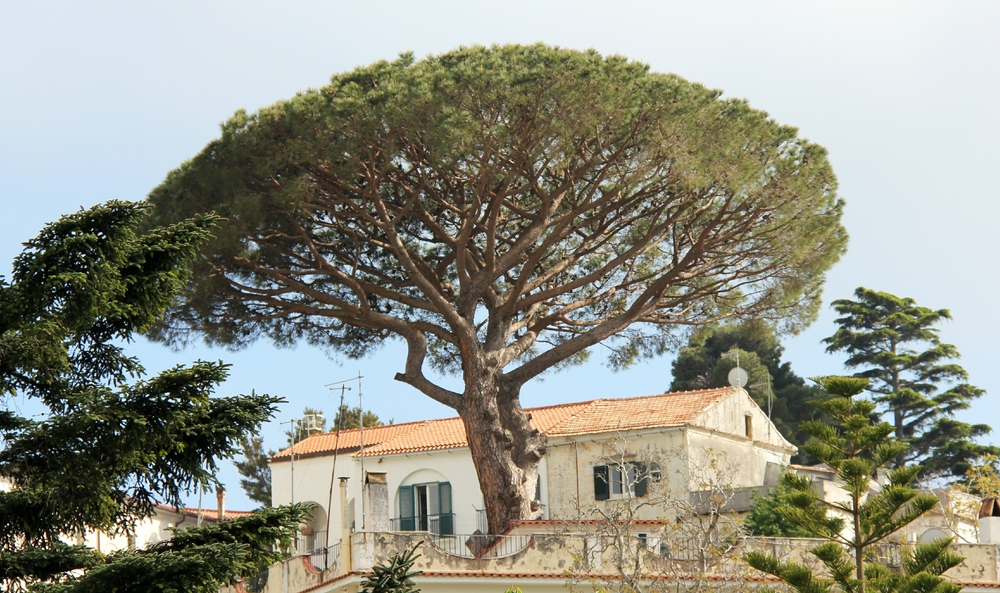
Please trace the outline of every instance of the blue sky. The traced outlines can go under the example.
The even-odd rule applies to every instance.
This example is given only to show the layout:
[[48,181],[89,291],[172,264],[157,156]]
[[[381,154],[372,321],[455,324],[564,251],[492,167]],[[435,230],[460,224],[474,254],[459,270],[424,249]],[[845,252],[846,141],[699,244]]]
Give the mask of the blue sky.
[[[0,273],[6,274],[22,243],[61,214],[111,199],[141,200],[170,171],[218,135],[218,125],[240,107],[252,110],[326,82],[332,74],[411,50],[419,57],[471,44],[536,42],[624,55],[744,99],[828,149],[847,207],[844,222],[851,236],[849,253],[829,274],[825,300],[848,297],[859,285],[912,297],[925,306],[950,308],[956,321],[942,327],[943,339],[958,346],[973,383],[989,391],[963,418],[1000,427],[1000,373],[995,372],[1000,318],[996,312],[998,231],[997,173],[1000,156],[1000,37],[995,34],[1000,4],[989,2],[771,2],[741,0],[695,2],[227,2],[0,2]],[[392,343],[371,360],[338,362],[307,346],[280,351],[263,342],[237,353],[198,347],[179,352],[139,341],[132,349],[152,371],[201,358],[232,362],[232,376],[220,392],[269,392],[290,400],[264,434],[274,447],[282,440],[280,425],[307,405],[333,410],[335,396],[323,385],[362,374],[365,406],[396,422],[449,415],[450,411],[391,378],[402,367],[403,349]],[[526,405],[656,393],[670,385],[669,356],[617,374],[608,371],[596,360],[527,385],[522,398]],[[826,355],[819,341],[833,332],[833,314],[826,308],[819,321],[799,336],[785,340],[786,357],[801,376],[842,372],[841,357]],[[231,508],[250,508],[229,466],[220,475],[229,487]]]

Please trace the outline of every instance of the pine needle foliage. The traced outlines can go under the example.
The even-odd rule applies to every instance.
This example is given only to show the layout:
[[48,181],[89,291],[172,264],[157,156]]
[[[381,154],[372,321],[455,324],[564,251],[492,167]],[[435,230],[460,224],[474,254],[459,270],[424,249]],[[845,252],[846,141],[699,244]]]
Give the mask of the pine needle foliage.
[[825,593],[836,590],[846,593],[887,593],[918,591],[938,593],[958,593],[960,588],[939,576],[963,560],[948,550],[949,538],[903,549],[902,573],[894,573],[885,566],[866,560],[870,550],[934,507],[938,501],[936,497],[921,493],[912,487],[919,467],[897,467],[886,472],[884,484],[876,492],[872,480],[904,450],[906,445],[893,439],[893,425],[871,420],[876,406],[870,401],[856,398],[868,385],[867,378],[830,376],[815,379],[833,398],[816,402],[817,407],[833,420],[832,424],[814,421],[805,424],[802,429],[814,437],[803,448],[834,470],[850,500],[842,503],[822,501],[816,494],[811,479],[790,474],[782,475],[781,484],[786,492],[775,510],[785,520],[814,537],[829,540],[810,551],[826,566],[828,575],[820,577],[805,565],[777,560],[775,556],[756,551],[746,554],[744,558],[754,568],[777,576],[801,593]]
[[955,361],[961,356],[955,346],[941,342],[937,325],[952,318],[948,309],[933,310],[919,305],[912,299],[860,287],[854,292],[857,300],[841,299],[831,303],[840,316],[836,321],[839,327],[834,335],[824,340],[828,352],[844,352],[847,356],[846,367],[859,369],[855,376],[870,378],[875,401],[894,426],[896,439],[907,444],[907,448],[896,458],[896,465],[915,463],[921,465],[921,480],[943,477],[952,481],[961,478],[976,459],[984,455],[1000,453],[1000,448],[975,443],[976,439],[993,431],[989,425],[963,423],[954,417],[956,413],[969,408],[972,402],[986,394],[985,390],[969,384],[967,371]]
[[[411,53],[333,76],[329,84],[252,113],[240,111],[222,126],[222,136],[170,174],[150,195],[158,221],[172,221],[213,209],[228,219],[194,264],[198,271],[153,338],[182,343],[196,333],[217,344],[237,347],[265,338],[281,345],[308,343],[344,357],[362,358],[394,340],[406,343],[406,358],[395,378],[460,414],[469,439],[491,533],[504,533],[513,521],[540,516],[534,493],[546,438],[531,425],[518,397],[523,385],[545,373],[585,361],[591,352],[607,352],[609,365],[619,369],[671,350],[688,327],[736,317],[770,319],[783,330],[797,331],[816,318],[825,273],[843,254],[848,236],[840,223],[843,205],[826,151],[743,101],[623,58],[536,44],[466,47],[416,61]],[[428,368],[462,378],[445,384],[427,375]]]
[[[189,277],[188,266],[219,220],[210,214],[140,233],[137,229],[149,209],[145,204],[111,202],[69,215],[46,227],[15,261],[10,283],[0,277],[0,393],[6,404],[0,412],[0,477],[10,488],[0,493],[0,589],[67,593],[165,591],[208,592],[252,574],[277,558],[274,546],[288,541],[307,512],[304,507],[274,509],[253,517],[198,530],[178,531],[173,541],[144,550],[105,555],[83,546],[66,545],[63,538],[99,530],[113,535],[134,533],[136,524],[154,515],[157,502],[179,507],[184,492],[213,484],[217,463],[232,456],[238,444],[272,416],[280,399],[264,395],[212,397],[212,390],[228,376],[226,364],[202,361],[173,368],[146,379],[140,362],[123,349],[136,333],[149,329],[172,302]],[[11,403],[22,396],[37,401],[48,410],[38,418],[23,417]]]

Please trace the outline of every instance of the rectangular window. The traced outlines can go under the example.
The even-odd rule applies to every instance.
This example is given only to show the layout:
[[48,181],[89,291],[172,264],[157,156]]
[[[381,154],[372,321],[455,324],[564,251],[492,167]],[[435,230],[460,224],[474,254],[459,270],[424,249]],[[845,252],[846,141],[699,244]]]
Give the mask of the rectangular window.
[[748,414],[745,417],[745,434],[748,439],[753,440],[754,436],[753,433],[752,416]]
[[656,481],[659,477],[659,466],[654,464],[652,470],[645,464],[638,462],[626,462],[622,464],[603,465],[594,467],[594,476],[595,500],[607,500],[611,498],[621,498],[629,495],[639,497],[646,496],[648,491],[648,483],[651,476]]
[[428,531],[441,535],[451,535],[454,531],[454,518],[452,510],[452,494],[450,482],[436,482],[421,484],[399,486],[399,531]]
[[609,470],[608,466],[603,465],[594,467],[594,488],[595,500],[608,500],[610,497],[610,487]]

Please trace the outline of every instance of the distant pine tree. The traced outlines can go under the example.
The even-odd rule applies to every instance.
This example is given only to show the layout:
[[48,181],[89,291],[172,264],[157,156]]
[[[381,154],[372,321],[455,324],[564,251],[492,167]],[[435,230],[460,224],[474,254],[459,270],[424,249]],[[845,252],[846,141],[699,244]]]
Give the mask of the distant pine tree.
[[956,346],[940,342],[938,324],[952,317],[947,309],[934,310],[920,306],[911,298],[903,298],[861,287],[855,291],[856,301],[845,299],[834,301],[831,305],[842,316],[835,321],[840,327],[833,336],[824,340],[828,352],[845,352],[848,356],[844,366],[861,369],[855,376],[869,378],[876,401],[893,426],[896,438],[909,447],[894,460],[898,466],[914,463],[920,465],[922,481],[942,476],[953,480],[962,478],[975,460],[986,454],[998,455],[1000,448],[977,444],[973,439],[991,433],[991,427],[985,424],[968,424],[955,419],[954,414],[969,407],[972,401],[983,396],[986,391],[967,383],[969,373],[955,362],[960,356]]
[[260,436],[249,439],[242,444],[244,461],[234,460],[234,464],[241,475],[240,485],[250,499],[260,503],[266,507],[270,507],[272,499],[271,478],[271,473],[268,460],[273,451],[265,453],[263,447],[263,440]]
[[[350,407],[345,404],[341,404],[331,426],[331,430],[342,429],[340,430],[356,429],[361,426],[360,421],[362,417],[362,412],[360,407]],[[385,424],[373,411],[365,411],[363,415],[365,427],[376,426],[381,426]],[[390,419],[389,424],[393,424]]]
[[[810,401],[827,397],[821,388],[809,385],[792,371],[790,362],[781,362],[783,350],[772,328],[762,322],[750,322],[707,326],[694,333],[687,346],[681,349],[672,366],[673,381],[670,387],[671,391],[727,386],[727,372],[735,366],[736,350],[740,352],[740,364],[750,375],[750,384],[770,382],[772,391],[771,408],[771,420],[786,439],[798,446],[807,442],[808,436],[800,428],[802,422],[821,417],[821,412],[809,404]],[[750,387],[748,391],[761,408],[767,411],[768,406],[766,389]],[[799,454],[793,460],[799,463],[811,461],[805,454]]]

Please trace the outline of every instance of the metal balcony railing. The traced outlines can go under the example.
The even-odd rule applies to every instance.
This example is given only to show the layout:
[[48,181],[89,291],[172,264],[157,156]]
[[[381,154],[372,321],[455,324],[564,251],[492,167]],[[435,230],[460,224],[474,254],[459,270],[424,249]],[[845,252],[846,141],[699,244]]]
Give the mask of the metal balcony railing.
[[326,546],[327,542],[327,531],[318,531],[311,533],[299,533],[296,542],[295,551],[296,555],[311,555],[315,552],[323,550]]
[[391,529],[397,532],[420,531],[438,535],[451,535],[454,531],[455,517],[454,513],[448,513],[444,514],[428,515],[413,517],[409,517],[395,518],[391,519]]
[[517,535],[495,536],[475,534],[437,535],[431,534],[428,539],[434,546],[451,555],[467,558],[485,559],[494,558],[501,558],[517,554],[532,544],[533,535]]
[[314,568],[322,571],[326,571],[337,566],[340,553],[341,542],[337,542],[332,545],[325,548],[314,550],[309,556],[310,562]]

